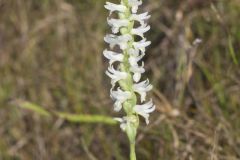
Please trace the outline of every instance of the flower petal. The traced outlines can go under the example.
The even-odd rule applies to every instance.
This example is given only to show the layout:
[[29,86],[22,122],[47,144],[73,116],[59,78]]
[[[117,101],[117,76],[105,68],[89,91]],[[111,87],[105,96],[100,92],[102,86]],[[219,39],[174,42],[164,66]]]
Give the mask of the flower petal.
[[144,104],[140,105],[133,106],[135,107],[133,108],[135,112],[145,118],[145,121],[147,125],[149,122],[149,113],[153,112],[155,109],[155,104],[154,106],[151,99],[150,101]]
[[141,102],[145,101],[146,96],[146,92],[150,91],[153,87],[153,86],[149,84],[149,80],[148,79],[146,80],[141,82],[133,85],[133,90],[138,93],[140,94],[141,98]]
[[123,5],[119,4],[115,4],[110,2],[106,2],[106,5],[103,6],[110,11],[110,14],[115,11],[121,12],[125,12],[127,9],[127,7]]
[[111,65],[113,64],[111,63],[117,62],[115,61],[122,62],[124,57],[123,54],[107,50],[104,50],[103,53],[106,58],[110,60],[109,63]]

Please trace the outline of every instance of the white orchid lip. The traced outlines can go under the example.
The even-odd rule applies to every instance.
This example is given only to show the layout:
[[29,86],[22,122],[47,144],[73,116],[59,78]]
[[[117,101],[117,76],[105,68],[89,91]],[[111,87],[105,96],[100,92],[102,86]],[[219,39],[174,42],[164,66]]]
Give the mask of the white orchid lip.
[[112,32],[116,34],[117,33],[119,32],[120,28],[125,27],[127,27],[129,24],[129,20],[125,19],[116,19],[110,18],[112,19],[107,19],[108,24],[112,27]]
[[107,50],[104,50],[103,53],[106,58],[109,59],[109,64],[112,65],[113,63],[119,61],[117,62],[122,62],[124,57],[123,54]]
[[131,92],[127,91],[123,91],[119,88],[115,91],[111,90],[111,94],[110,95],[115,101],[114,106],[114,110],[118,112],[119,111],[122,109],[122,103],[124,102],[131,97]]
[[128,52],[130,56],[136,56],[134,57],[139,56],[139,50],[133,49],[135,48],[132,48],[128,49],[127,53]]
[[133,66],[137,65],[140,60],[144,57],[145,53],[143,53],[139,55],[130,56],[128,60],[129,60],[130,65]]
[[141,98],[141,102],[145,101],[146,96],[146,92],[150,91],[153,87],[153,86],[149,84],[149,80],[148,79],[146,80],[141,82],[133,85],[133,90],[139,94],[140,94]]
[[142,66],[134,65],[130,67],[130,71],[133,72],[133,79],[136,83],[137,82],[141,79],[141,73],[142,75],[145,71],[144,67],[144,63],[142,61]]
[[148,25],[149,26],[143,25],[140,26],[140,27],[133,29],[132,29],[131,33],[139,36],[143,38],[144,38],[144,33],[148,31],[149,29],[150,31],[150,26]]
[[142,5],[142,0],[128,0],[129,6],[133,7],[132,8],[132,12],[135,13],[137,12],[138,8],[138,6]]
[[135,112],[145,118],[145,121],[147,125],[149,122],[149,113],[153,112],[155,109],[155,104],[154,106],[152,100],[150,100],[150,101],[144,104],[140,105],[133,106],[135,107],[133,108]]
[[115,86],[116,82],[122,79],[126,79],[127,77],[127,73],[126,72],[122,72],[117,70],[115,70],[113,66],[109,66],[107,72],[106,70],[106,74],[112,79],[111,83],[113,88]]
[[125,116],[121,118],[117,117],[116,117],[113,119],[119,122],[120,122],[120,127],[124,132],[126,130],[127,126],[131,123],[136,123],[137,121],[135,117],[131,116]]
[[139,82],[141,78],[141,73],[142,75],[145,71],[144,67],[144,63],[143,61],[141,66],[138,65],[138,62],[142,59],[145,54],[146,53],[141,53],[139,56],[139,51],[133,49],[133,50],[130,51],[133,53],[129,53],[130,55],[128,61],[130,65],[130,70],[133,74],[133,79],[135,82]]
[[142,25],[144,25],[145,20],[149,19],[151,16],[147,14],[149,13],[147,12],[140,14],[133,14],[131,15],[130,20],[137,21]]
[[152,43],[150,41],[146,41],[145,37],[144,39],[140,40],[142,41],[137,42],[133,42],[133,44],[134,48],[140,50],[141,52],[145,52],[146,49],[144,49]]
[[120,127],[124,132],[126,129],[126,127],[128,122],[126,118],[125,117],[121,118],[117,117],[113,119],[119,122],[120,122]]
[[121,12],[125,12],[127,9],[127,7],[123,5],[111,3],[112,2],[106,2],[106,5],[103,6],[110,11],[110,14],[115,11]]
[[123,35],[119,36],[111,34],[107,34],[104,38],[104,41],[107,43],[109,43],[111,49],[115,47],[117,45],[119,45],[120,49],[125,50],[127,48],[128,44],[128,43],[132,38],[132,36],[128,34]]

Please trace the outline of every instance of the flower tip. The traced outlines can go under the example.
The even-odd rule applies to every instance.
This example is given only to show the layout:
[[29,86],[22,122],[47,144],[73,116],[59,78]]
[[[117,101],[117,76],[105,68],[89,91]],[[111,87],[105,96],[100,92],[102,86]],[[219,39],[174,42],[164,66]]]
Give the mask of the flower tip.
[[147,126],[149,124],[149,120],[147,119],[145,121]]
[[141,74],[139,73],[135,73],[133,76],[133,78],[135,82],[139,82],[141,78]]

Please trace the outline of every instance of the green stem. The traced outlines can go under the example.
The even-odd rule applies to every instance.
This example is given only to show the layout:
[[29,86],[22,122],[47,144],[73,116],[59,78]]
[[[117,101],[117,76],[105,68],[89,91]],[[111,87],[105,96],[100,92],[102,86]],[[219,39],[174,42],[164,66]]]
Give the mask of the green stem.
[[135,146],[135,142],[130,142],[130,160],[136,160]]
[[[135,141],[137,130],[139,123],[138,117],[135,115],[134,114],[133,107],[136,105],[137,101],[137,97],[135,93],[132,88],[133,88],[133,75],[130,70],[129,57],[130,56],[128,52],[129,49],[133,47],[134,37],[135,36],[131,34],[131,30],[132,30],[134,25],[134,21],[133,21],[126,27],[124,27],[120,29],[121,35],[128,34],[132,36],[132,40],[129,42],[128,43],[128,48],[122,52],[124,52],[124,58],[123,62],[120,66],[120,70],[123,72],[126,72],[128,75],[128,77],[119,83],[121,87],[124,91],[128,91],[131,92],[131,98],[130,98],[123,104],[124,108],[124,110],[126,113],[128,118],[134,119],[134,121],[130,121],[126,130],[127,131],[125,131],[129,139],[130,147],[130,160],[136,160],[135,145]],[[128,8],[126,12],[125,13],[121,13],[119,14],[119,18],[122,19],[129,18],[131,15],[131,8],[128,4],[128,0],[121,0],[121,4],[123,4]]]

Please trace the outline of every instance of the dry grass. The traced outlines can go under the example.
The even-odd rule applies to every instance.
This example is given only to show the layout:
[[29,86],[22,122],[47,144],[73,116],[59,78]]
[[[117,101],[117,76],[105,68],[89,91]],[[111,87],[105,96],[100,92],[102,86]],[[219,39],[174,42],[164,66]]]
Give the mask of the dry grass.
[[[104,74],[108,63],[102,56],[102,51],[105,47],[103,36],[108,30],[106,23],[107,12],[103,8],[104,0],[50,0],[0,0],[0,127],[0,160],[103,160],[126,160],[128,156],[128,143],[125,136],[118,127],[102,125],[72,124],[56,118],[45,119],[31,112],[21,110],[13,106],[11,102],[17,99],[23,99],[43,106],[48,109],[52,109],[72,113],[81,113],[109,115],[115,116],[119,114],[112,112],[112,102],[109,97],[109,80]],[[185,0],[181,1],[169,0],[152,0],[145,2],[143,10],[151,12],[152,16],[150,23],[152,28],[147,37],[153,42],[145,58],[147,73],[155,87],[152,95],[157,106],[157,110],[151,118],[151,124],[147,127],[142,123],[137,140],[137,154],[140,160],[240,160],[240,72],[239,68],[240,30],[240,5],[239,0],[205,0]],[[193,45],[195,38],[202,38],[202,44]]]

